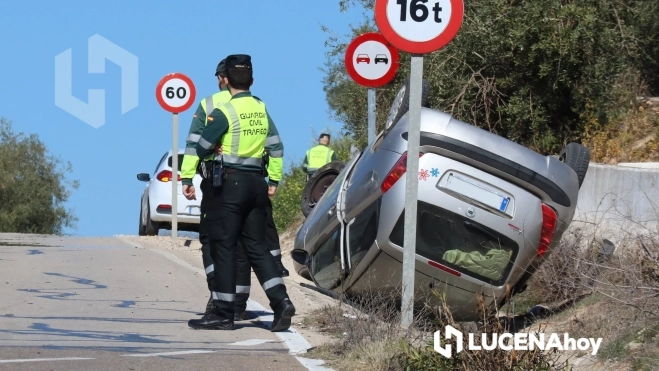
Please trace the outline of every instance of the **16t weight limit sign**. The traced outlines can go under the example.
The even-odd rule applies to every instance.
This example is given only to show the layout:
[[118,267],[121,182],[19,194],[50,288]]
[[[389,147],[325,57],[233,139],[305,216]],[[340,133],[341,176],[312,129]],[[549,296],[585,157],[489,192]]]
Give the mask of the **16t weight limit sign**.
[[463,0],[377,0],[375,6],[375,18],[381,33],[393,46],[404,51],[415,54],[423,54],[433,52],[447,45],[456,35],[461,26],[464,13]]

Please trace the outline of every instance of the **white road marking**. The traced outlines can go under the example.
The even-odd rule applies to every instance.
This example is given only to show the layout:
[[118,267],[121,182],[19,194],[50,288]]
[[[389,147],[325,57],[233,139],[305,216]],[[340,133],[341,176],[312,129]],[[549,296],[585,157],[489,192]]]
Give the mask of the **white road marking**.
[[[294,355],[306,353],[311,346],[303,336],[292,327],[286,332],[274,332],[286,345],[289,349],[289,354]],[[186,268],[205,276],[205,271],[188,263],[167,251],[149,248],[148,250],[155,252]],[[325,363],[324,361],[295,357],[299,362],[310,371],[334,371],[331,369],[318,366]],[[268,310],[257,302],[248,298],[247,306],[247,310],[256,310],[268,313],[269,315],[259,317],[259,321],[273,320],[273,312]],[[145,248],[140,244],[122,237],[115,237],[130,245],[134,246],[136,245],[141,248]]]
[[312,371],[333,371],[333,369],[320,366],[325,363],[324,361],[315,359],[309,359],[301,357],[294,357],[305,367],[309,370]]
[[272,340],[256,339],[252,339],[248,340],[232,343],[228,345],[241,346],[251,346],[263,344],[268,342],[272,342]]
[[190,350],[188,351],[176,351],[172,352],[154,353],[131,354],[124,355],[122,356],[139,357],[144,357],[167,356],[180,355],[191,354],[214,353],[214,351],[206,350]]
[[54,361],[79,360],[91,360],[95,358],[84,358],[74,357],[70,357],[68,358],[49,358],[27,359],[22,359],[4,360],[0,360],[0,363],[8,363],[29,362],[33,362]]

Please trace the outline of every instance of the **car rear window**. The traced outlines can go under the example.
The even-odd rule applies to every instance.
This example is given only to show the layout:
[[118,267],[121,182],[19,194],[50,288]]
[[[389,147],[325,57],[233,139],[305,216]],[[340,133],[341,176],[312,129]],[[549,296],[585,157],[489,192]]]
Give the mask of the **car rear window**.
[[[183,161],[184,156],[183,154],[179,154],[178,157],[178,163],[177,167],[179,171],[181,169],[181,165]],[[168,159],[168,165],[171,169],[172,165],[172,156],[169,156]]]
[[[519,249],[517,243],[511,239],[494,230],[463,216],[424,202],[418,202],[416,253],[428,259],[449,267],[467,275],[496,286],[502,285],[510,272]],[[404,226],[404,211],[398,220],[390,237],[391,242],[399,246],[403,246]]]

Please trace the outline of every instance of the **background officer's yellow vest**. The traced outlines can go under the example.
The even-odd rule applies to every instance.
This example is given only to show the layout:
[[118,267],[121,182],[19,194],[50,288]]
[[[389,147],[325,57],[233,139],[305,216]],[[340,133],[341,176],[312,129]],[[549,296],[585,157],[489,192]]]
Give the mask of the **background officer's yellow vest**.
[[[204,98],[202,105],[206,115],[204,125],[208,125],[208,117],[212,112],[215,108],[219,108],[230,100],[231,100],[232,96],[228,89],[226,89],[216,93],[211,96]],[[213,160],[216,154],[213,154],[205,160]]]
[[228,89],[216,93],[211,96],[205,98],[202,106],[204,110],[206,115],[205,123],[207,126],[208,122],[207,118],[209,114],[216,108],[220,107],[231,99],[232,97]]
[[333,150],[326,146],[322,145],[318,145],[307,151],[308,164],[307,165],[309,171],[314,171],[329,163],[332,157]]
[[265,104],[251,97],[242,97],[237,99],[233,99],[219,108],[229,120],[229,128],[226,134],[222,137],[221,142],[223,150],[223,159],[225,163],[254,166],[260,167],[262,163],[262,158],[269,128]]

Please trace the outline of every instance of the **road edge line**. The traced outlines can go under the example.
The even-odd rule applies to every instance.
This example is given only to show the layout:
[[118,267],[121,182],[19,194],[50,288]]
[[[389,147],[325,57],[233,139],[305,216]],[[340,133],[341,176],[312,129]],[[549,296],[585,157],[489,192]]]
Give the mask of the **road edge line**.
[[[290,332],[274,332],[277,336],[286,346],[289,350],[289,354],[294,356],[299,363],[310,371],[334,371],[333,369],[321,366],[325,361],[321,360],[304,358],[297,355],[301,354],[305,354],[312,346],[292,325],[289,329]],[[205,276],[206,274],[203,269],[194,266],[171,253],[164,250],[148,248],[137,242],[128,239],[122,236],[113,236],[116,238],[129,245],[133,245],[145,250],[153,251],[186,268]],[[273,315],[272,311],[267,309],[259,303],[250,298],[247,303],[248,307],[267,313],[268,318]]]

